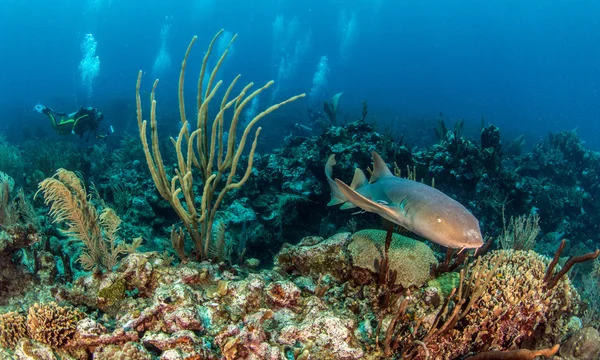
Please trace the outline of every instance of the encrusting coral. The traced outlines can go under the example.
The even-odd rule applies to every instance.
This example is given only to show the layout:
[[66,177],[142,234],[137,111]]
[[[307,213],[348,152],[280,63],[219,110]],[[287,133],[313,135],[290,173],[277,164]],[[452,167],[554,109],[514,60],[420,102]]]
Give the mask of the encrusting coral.
[[111,345],[101,348],[94,353],[94,359],[99,360],[152,360],[151,354],[141,345],[137,343],[128,342],[121,346]]
[[559,354],[563,360],[594,360],[600,358],[600,334],[597,329],[590,327],[583,327],[580,331],[569,338],[560,348]]

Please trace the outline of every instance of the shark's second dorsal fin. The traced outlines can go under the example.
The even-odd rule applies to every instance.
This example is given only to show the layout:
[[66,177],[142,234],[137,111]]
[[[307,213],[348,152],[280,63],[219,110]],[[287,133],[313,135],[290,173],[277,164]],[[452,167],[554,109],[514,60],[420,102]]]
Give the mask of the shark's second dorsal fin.
[[370,183],[374,183],[379,179],[383,177],[388,177],[393,175],[381,157],[374,151],[372,152],[373,164],[373,171],[369,181]]
[[357,189],[369,183],[365,175],[362,170],[361,170],[357,168],[355,170],[354,176],[351,183],[351,188],[353,189]]

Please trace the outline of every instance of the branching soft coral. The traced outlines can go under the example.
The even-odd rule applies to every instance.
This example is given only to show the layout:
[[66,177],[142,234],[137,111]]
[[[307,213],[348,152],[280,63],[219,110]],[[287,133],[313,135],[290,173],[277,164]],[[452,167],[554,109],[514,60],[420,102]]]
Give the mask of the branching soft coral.
[[98,216],[98,211],[90,202],[85,188],[82,182],[75,173],[64,169],[59,169],[54,177],[46,179],[40,183],[38,192],[43,192],[45,204],[50,206],[50,214],[54,219],[54,223],[62,223],[66,224],[65,234],[81,240],[84,246],[83,252],[79,259],[84,269],[88,270],[99,267],[110,270],[117,264],[119,255],[133,251],[141,244],[141,238],[135,239],[131,245],[124,242],[118,242],[118,232],[121,221],[114,211],[107,207]]
[[14,194],[15,181],[10,176],[0,171],[0,228],[5,230],[20,226],[23,227],[30,225],[37,229],[39,227],[34,209],[30,202],[25,195],[24,189],[20,189]]
[[[142,111],[141,88],[142,71],[139,72],[136,88],[136,103],[139,132],[146,159],[152,178],[161,197],[169,203],[177,214],[195,244],[197,257],[201,259],[209,258],[213,235],[213,226],[218,209],[228,193],[243,186],[252,174],[254,156],[261,127],[257,128],[249,151],[246,169],[238,175],[238,166],[242,167],[240,160],[253,127],[264,117],[282,106],[305,96],[304,94],[297,95],[269,107],[252,118],[245,126],[241,136],[237,134],[240,117],[245,107],[262,92],[272,85],[273,81],[268,82],[262,87],[250,93],[253,83],[248,83],[236,97],[233,90],[240,77],[235,77],[226,90],[220,104],[220,108],[214,119],[209,119],[209,105],[213,107],[218,89],[222,86],[223,81],[216,81],[216,75],[237,35],[234,36],[212,70],[207,65],[214,45],[225,30],[221,30],[215,36],[209,45],[204,57],[198,81],[198,90],[195,127],[187,118],[184,101],[184,83],[187,61],[197,37],[192,39],[182,62],[179,81],[179,106],[182,125],[178,136],[170,139],[177,153],[177,165],[174,176],[167,175],[166,168],[160,151],[156,111],[156,88],[159,80],[155,81],[150,94],[151,109],[149,122],[151,130],[149,144],[147,131],[148,121],[143,119]],[[202,195],[198,204],[198,184],[201,180]],[[171,235],[181,244],[180,231]],[[225,121],[225,115],[231,111],[232,115],[231,121]],[[204,80],[208,81],[203,89]],[[229,130],[225,128],[229,122]]]

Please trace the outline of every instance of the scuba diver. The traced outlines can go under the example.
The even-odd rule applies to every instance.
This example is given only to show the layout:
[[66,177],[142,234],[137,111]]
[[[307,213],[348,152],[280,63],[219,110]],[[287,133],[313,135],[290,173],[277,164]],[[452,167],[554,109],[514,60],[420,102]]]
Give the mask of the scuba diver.
[[58,133],[62,135],[77,134],[81,139],[86,132],[88,133],[86,140],[89,140],[90,134],[92,134],[98,139],[103,139],[115,131],[110,125],[108,131],[99,132],[100,123],[102,122],[104,118],[102,113],[96,108],[89,107],[85,108],[81,107],[78,111],[69,114],[55,111],[51,108],[38,104],[34,108],[37,112],[45,115],[50,119],[53,129]]

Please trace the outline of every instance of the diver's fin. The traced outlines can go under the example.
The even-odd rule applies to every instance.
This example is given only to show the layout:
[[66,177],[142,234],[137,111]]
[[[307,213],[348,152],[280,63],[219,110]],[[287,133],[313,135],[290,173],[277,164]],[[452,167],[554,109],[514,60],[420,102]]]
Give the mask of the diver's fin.
[[393,175],[381,157],[374,151],[372,152],[373,164],[373,171],[369,181],[370,183],[374,183],[379,179],[383,177],[393,176]]
[[365,175],[362,170],[361,170],[357,168],[356,167],[353,179],[350,186],[353,189],[358,189],[367,184],[368,184],[368,181]]
[[348,200],[344,196],[340,191],[336,183],[332,178],[332,168],[336,163],[335,158],[335,154],[332,154],[328,159],[325,166],[325,173],[330,187],[331,193],[331,197],[330,202],[326,205],[330,206],[337,205],[345,202]]

